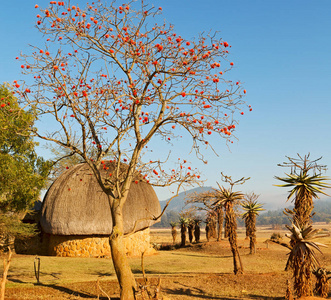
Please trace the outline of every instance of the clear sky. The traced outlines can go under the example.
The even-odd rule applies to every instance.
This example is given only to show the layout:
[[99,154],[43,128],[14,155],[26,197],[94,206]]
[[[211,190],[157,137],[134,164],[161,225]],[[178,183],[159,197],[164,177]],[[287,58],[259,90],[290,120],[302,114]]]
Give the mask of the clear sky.
[[[253,108],[252,112],[245,111],[244,115],[239,118],[236,134],[239,140],[227,147],[223,140],[214,141],[214,145],[219,153],[219,157],[208,151],[209,163],[205,165],[191,160],[203,171],[206,186],[216,186],[216,181],[220,181],[220,172],[230,175],[235,179],[245,176],[252,178],[241,189],[246,192],[254,192],[260,195],[260,202],[272,203],[274,207],[283,205],[286,198],[286,189],[272,186],[276,183],[274,176],[281,176],[287,170],[276,166],[285,160],[285,155],[294,157],[298,153],[304,155],[310,152],[313,159],[323,156],[321,162],[331,167],[331,4],[330,0],[309,1],[303,0],[245,1],[229,0],[155,0],[150,2],[163,8],[163,16],[166,21],[174,25],[177,33],[188,39],[195,37],[201,32],[219,31],[222,38],[231,45],[230,58],[235,64],[231,77],[242,81],[247,92],[246,100]],[[34,27],[37,11],[34,7],[36,3],[44,7],[50,1],[12,0],[5,3],[0,11],[0,35],[2,43],[0,50],[0,82],[11,82],[22,77],[20,73],[20,64],[14,59],[22,51],[26,51],[29,44],[37,44],[42,37]],[[157,190],[160,200],[165,200],[170,194],[164,190]],[[181,143],[174,146],[174,151],[181,152]],[[86,1],[71,1],[72,6]],[[331,172],[327,170],[326,175],[331,176]]]

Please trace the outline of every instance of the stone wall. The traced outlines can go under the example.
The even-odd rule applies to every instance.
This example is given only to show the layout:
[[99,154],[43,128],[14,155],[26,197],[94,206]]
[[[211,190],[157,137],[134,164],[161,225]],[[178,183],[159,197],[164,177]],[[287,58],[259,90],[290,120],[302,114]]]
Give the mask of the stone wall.
[[[109,242],[108,237],[74,236],[70,236],[50,235],[48,241],[48,255],[67,257],[111,257]],[[126,252],[128,256],[140,256],[144,250],[147,256],[153,254],[156,252],[150,245],[150,235],[149,228],[135,233],[129,236],[124,239],[125,242]]]

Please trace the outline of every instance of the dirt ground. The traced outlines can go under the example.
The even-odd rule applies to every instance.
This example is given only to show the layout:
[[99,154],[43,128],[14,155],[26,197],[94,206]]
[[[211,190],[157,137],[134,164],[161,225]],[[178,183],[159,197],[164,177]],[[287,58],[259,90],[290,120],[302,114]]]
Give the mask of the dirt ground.
[[[246,263],[244,275],[234,275],[231,271],[231,267],[225,272],[216,273],[200,272],[185,272],[185,266],[179,274],[155,273],[151,274],[146,272],[151,284],[156,286],[160,274],[161,282],[161,294],[164,300],[213,299],[263,299],[267,300],[276,299],[284,299],[286,287],[286,280],[290,278],[290,273],[283,271],[287,257],[284,249],[278,245],[271,247],[264,244],[264,236],[260,239],[256,255],[249,255],[243,238],[239,244],[240,250]],[[32,286],[18,285],[6,288],[6,299],[10,300],[45,299],[118,299],[119,293],[117,280],[103,280],[99,282],[94,281],[53,284],[41,284]],[[203,260],[210,255],[219,258],[227,257],[229,267],[232,262],[231,253],[226,239],[220,242],[215,241],[189,245],[187,247],[169,251],[167,253],[189,256],[192,255]],[[322,258],[323,265],[331,267],[331,253],[327,253]],[[159,232],[152,239],[158,244],[162,239]],[[160,251],[160,258],[166,252]],[[265,267],[260,268],[261,261]],[[142,277],[137,281],[142,283]],[[316,298],[308,298],[304,300],[311,300]],[[18,279],[13,280],[18,283]],[[327,244],[331,243],[330,239]]]
[[[242,275],[235,275],[231,273],[195,273],[175,275],[161,275],[161,293],[164,300],[210,299],[283,299],[285,294],[287,273],[283,272],[278,272],[258,273],[246,272]],[[31,287],[22,286],[10,287],[6,289],[6,299],[10,300],[45,299],[118,299],[118,285],[115,279],[110,281],[95,282],[68,283],[59,285],[53,284],[44,285],[42,284]],[[183,249],[178,249],[174,252],[184,252],[188,255],[190,253],[194,254],[223,256],[229,254],[226,241],[220,243],[214,242],[195,244],[189,246]],[[284,253],[270,250],[265,248],[258,251],[256,259],[264,260],[271,256],[275,260],[284,259]],[[156,285],[158,281],[158,277],[154,275],[147,275],[151,284]],[[138,282],[142,283],[141,277]]]
[[[198,274],[174,276],[162,276],[161,283],[161,292],[165,299],[176,299],[180,300],[195,299],[279,299],[284,299],[285,287],[283,277],[279,274],[270,273],[272,274],[247,274],[243,275],[221,274]],[[37,286],[30,288],[8,288],[6,291],[6,299],[10,300],[37,299],[96,299],[99,295],[101,299],[108,299],[107,295],[113,300],[118,299],[118,286],[116,281],[103,281],[101,287],[104,292],[97,293],[97,287],[95,282],[89,282],[68,284],[61,286],[51,285],[53,286]],[[254,294],[250,294],[247,287],[253,285],[261,290],[267,290],[267,293]],[[151,281],[156,284],[158,279],[153,277]],[[272,291],[274,291],[273,296],[267,296]]]

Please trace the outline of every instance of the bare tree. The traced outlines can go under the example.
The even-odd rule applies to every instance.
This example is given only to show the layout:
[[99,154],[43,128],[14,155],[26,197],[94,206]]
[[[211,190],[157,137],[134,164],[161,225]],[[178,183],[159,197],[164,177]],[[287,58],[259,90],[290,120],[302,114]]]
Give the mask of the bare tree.
[[[224,218],[224,213],[222,204],[218,204],[214,205],[217,196],[216,191],[212,190],[210,191],[199,193],[193,193],[189,194],[186,198],[185,204],[188,205],[193,205],[192,207],[197,211],[206,211],[207,215],[212,214],[216,216],[217,222],[217,241],[220,241],[222,239],[222,235]],[[203,204],[202,206],[199,204]]]
[[[22,106],[32,107],[38,112],[40,120],[47,119],[49,132],[41,128],[34,131],[35,136],[64,148],[70,149],[71,153],[78,154],[90,167],[104,193],[108,195],[113,221],[113,232],[110,239],[113,262],[121,290],[121,299],[129,300],[135,298],[136,285],[123,246],[123,217],[122,210],[131,185],[142,179],[156,186],[182,185],[198,182],[200,175],[183,158],[168,169],[164,163],[171,161],[171,154],[160,153],[160,158],[153,159],[148,145],[152,141],[170,146],[184,135],[191,138],[193,150],[199,159],[204,160],[203,148],[212,148],[209,137],[215,135],[232,143],[233,132],[237,124],[236,119],[242,109],[244,92],[240,82],[233,82],[225,77],[234,64],[227,59],[228,44],[216,34],[202,34],[194,40],[188,40],[175,33],[173,26],[155,24],[162,10],[147,5],[143,2],[129,1],[126,5],[117,6],[116,2],[104,3],[97,1],[83,8],[61,2],[51,1],[48,9],[41,9],[37,19],[37,28],[45,37],[45,47],[32,47],[32,54],[20,56],[23,73],[29,75],[29,85],[15,81],[16,94],[21,97]],[[104,157],[111,153],[116,170],[105,178],[100,171],[104,166]],[[123,162],[128,167],[120,174]],[[141,179],[135,179],[138,172]]]

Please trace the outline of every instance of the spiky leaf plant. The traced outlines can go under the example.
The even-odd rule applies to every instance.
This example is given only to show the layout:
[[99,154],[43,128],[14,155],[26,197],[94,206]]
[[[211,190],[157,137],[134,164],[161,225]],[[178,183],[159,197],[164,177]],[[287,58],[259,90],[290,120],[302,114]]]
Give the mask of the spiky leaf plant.
[[312,241],[313,239],[328,236],[330,234],[320,233],[319,230],[313,229],[311,225],[307,224],[302,225],[295,219],[291,227],[286,225],[290,233],[284,234],[291,239],[292,248],[289,254],[287,265],[293,269],[294,289],[295,294],[299,297],[312,295],[312,270],[319,268],[319,263],[315,251],[322,253],[320,249],[321,246],[327,247],[320,243]]
[[225,229],[230,245],[233,256],[234,268],[234,274],[243,274],[243,269],[239,254],[237,243],[237,231],[236,233],[237,227],[236,218],[234,210],[234,206],[238,204],[244,198],[244,194],[239,191],[236,192],[232,191],[232,187],[228,189],[223,187],[218,184],[219,188],[216,192],[217,192],[217,200],[214,204],[223,206],[225,210]]
[[[309,154],[303,157],[299,155],[299,159],[295,159],[288,157],[289,163],[280,164],[279,166],[291,167],[291,174],[284,173],[287,177],[282,178],[277,176],[274,177],[281,181],[285,182],[285,184],[275,186],[284,187],[288,187],[292,188],[289,192],[287,199],[288,200],[294,196],[294,214],[298,222],[302,225],[306,223],[306,222],[311,223],[311,215],[313,208],[313,198],[318,198],[318,194],[328,195],[322,189],[331,187],[328,183],[324,182],[329,179],[321,174],[321,170],[325,170],[325,166],[318,165],[317,162],[320,158],[316,160],[310,161]],[[308,174],[311,170],[312,174]]]
[[179,224],[176,222],[170,222],[171,230],[171,231],[173,242],[174,245],[176,243],[177,231],[176,226]]
[[186,243],[186,235],[187,227],[189,223],[189,218],[181,217],[180,216],[179,224],[180,222],[181,234],[181,247],[185,247]]
[[242,217],[245,221],[246,233],[246,237],[250,237],[250,254],[253,254],[255,249],[256,239],[256,216],[259,215],[259,212],[265,210],[262,208],[262,204],[257,202],[257,200],[253,200],[253,199],[258,197],[258,196],[254,194],[255,196],[254,198],[249,195],[245,201],[240,204],[245,212],[242,215]]
[[324,298],[326,298],[328,297],[329,289],[329,279],[327,275],[331,274],[330,273],[330,272],[323,268],[319,268],[313,271],[313,273],[316,278],[315,288],[314,289],[314,293]]
[[201,219],[199,218],[195,218],[194,221],[194,232],[195,242],[198,243],[200,242],[200,234],[201,232],[200,227]]

